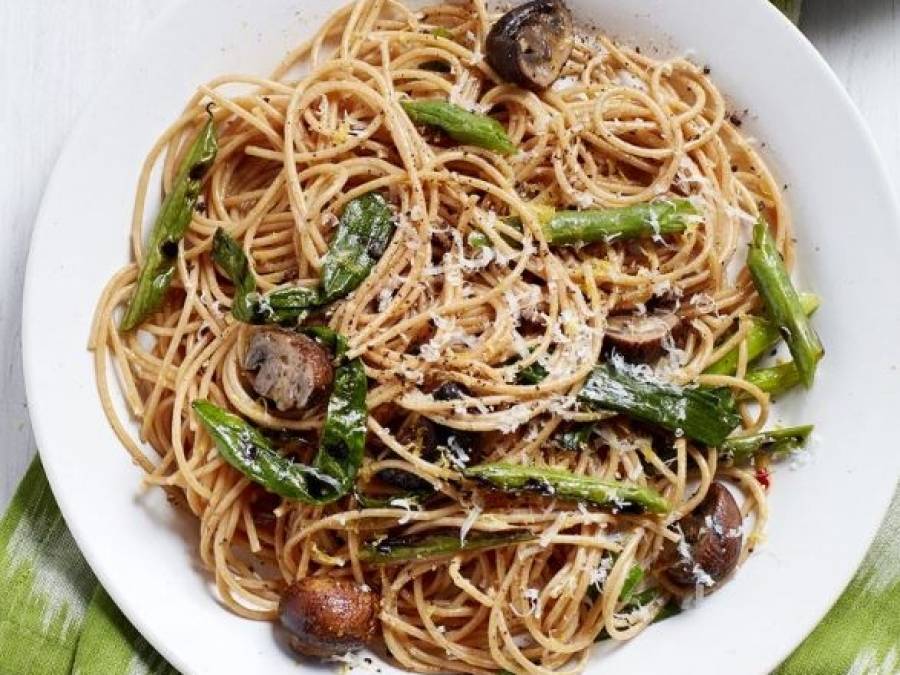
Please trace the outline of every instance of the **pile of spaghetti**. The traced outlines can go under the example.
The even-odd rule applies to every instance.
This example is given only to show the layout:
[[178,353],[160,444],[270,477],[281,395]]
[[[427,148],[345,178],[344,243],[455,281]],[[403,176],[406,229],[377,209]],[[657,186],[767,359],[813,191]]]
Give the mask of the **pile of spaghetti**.
[[[790,217],[772,175],[703,69],[685,59],[657,60],[596,34],[575,34],[559,76],[546,88],[524,87],[498,75],[484,46],[495,19],[480,0],[410,9],[393,0],[360,0],[336,13],[267,78],[227,74],[201,87],[150,151],[140,176],[131,231],[134,261],[113,276],[101,297],[91,337],[101,398],[113,428],[146,477],[199,520],[199,553],[227,607],[243,617],[273,621],[291,584],[309,577],[341,579],[377,596],[378,635],[400,665],[419,672],[574,672],[584,668],[597,638],[630,639],[679,604],[715,589],[751,551],[765,530],[768,458],[805,438],[809,429],[764,432],[771,394],[807,377],[793,342],[794,363],[754,369],[753,361],[770,348],[807,298],[789,287],[772,289],[744,258],[770,247],[769,271],[785,278],[793,259]],[[364,388],[346,438],[325,423],[353,402],[289,391],[303,406],[261,394],[251,352],[261,331],[292,341],[298,335],[328,354],[334,387]],[[366,266],[342,292],[328,293],[323,270],[342,270],[332,247],[343,236],[364,240]],[[697,545],[735,500],[739,514],[716,543],[731,559],[724,570],[705,569]],[[183,232],[143,240],[155,174],[161,168],[165,204],[159,218],[184,219]],[[380,240],[357,229],[368,207],[389,226]],[[265,473],[269,470],[297,469],[293,489]],[[779,291],[794,313],[778,314]],[[145,291],[145,316],[133,315]],[[125,415],[140,423],[136,436]]]

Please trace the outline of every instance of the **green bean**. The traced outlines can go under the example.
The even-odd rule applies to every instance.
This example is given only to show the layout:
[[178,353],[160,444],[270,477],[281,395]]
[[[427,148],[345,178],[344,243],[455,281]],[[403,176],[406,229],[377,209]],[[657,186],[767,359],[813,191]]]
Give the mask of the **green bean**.
[[400,103],[414,124],[423,124],[440,128],[452,138],[462,143],[482,147],[506,155],[515,153],[517,149],[507,135],[503,126],[491,116],[470,112],[461,107],[442,100],[407,100]]
[[747,372],[745,380],[755,385],[768,394],[775,395],[783,393],[800,383],[800,374],[792,361],[771,367],[756,369]]
[[527,530],[510,530],[498,532],[472,532],[463,538],[460,533],[443,533],[387,538],[362,548],[359,553],[360,562],[378,565],[383,565],[435,559],[451,556],[457,553],[495,548],[513,545],[534,540],[536,536]]
[[747,260],[747,264],[757,290],[773,323],[781,333],[789,348],[803,384],[808,388],[812,385],[817,364],[824,354],[824,349],[805,312],[772,236],[766,223],[760,220],[755,226]]
[[[689,200],[680,198],[638,204],[619,208],[557,211],[545,205],[536,205],[532,207],[547,242],[552,246],[578,245],[596,242],[604,242],[678,233],[685,231],[693,218],[697,218],[697,211]],[[469,235],[469,244],[475,248],[487,247],[491,245],[490,239],[482,232],[474,232]],[[521,218],[514,216],[504,219],[505,224],[519,230],[523,229]],[[511,245],[516,246],[516,242],[508,240]]]
[[182,239],[189,224],[202,187],[204,176],[214,161],[217,151],[216,132],[211,115],[190,147],[180,165],[171,188],[164,200],[153,226],[133,294],[119,325],[121,331],[133,330],[161,305],[175,272],[175,266],[179,243]]
[[[763,317],[750,317],[751,325],[744,340],[747,346],[747,362],[751,363],[777,345],[781,338],[781,334],[776,326],[770,321]],[[738,347],[735,347],[704,371],[707,374],[732,375],[737,371],[738,355]],[[807,316],[811,315],[820,305],[820,299],[815,294],[807,293],[800,293],[800,305]]]
[[480,481],[507,492],[534,491],[568,500],[588,502],[600,506],[643,512],[666,513],[669,509],[669,503],[652,488],[576,474],[564,470],[499,462],[480,465],[466,469],[463,473],[468,478]]
[[557,211],[543,226],[544,236],[550,245],[568,245],[678,233],[686,230],[690,218],[696,216],[697,212],[691,202],[685,199],[673,199],[632,205],[627,207],[596,210],[570,211]]
[[814,428],[812,425],[806,425],[767,431],[747,436],[732,437],[723,442],[719,447],[719,454],[723,459],[727,459],[737,463],[748,461],[757,454],[774,454],[791,451],[804,445]]

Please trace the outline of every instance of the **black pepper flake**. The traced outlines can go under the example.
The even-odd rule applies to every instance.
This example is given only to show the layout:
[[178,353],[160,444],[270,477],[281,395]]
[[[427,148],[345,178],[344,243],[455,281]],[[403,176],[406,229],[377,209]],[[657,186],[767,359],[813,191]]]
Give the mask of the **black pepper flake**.
[[160,251],[164,257],[169,258],[174,258],[177,254],[178,250],[178,246],[177,242],[167,240],[161,244]]
[[198,181],[202,179],[208,167],[205,163],[199,163],[190,168],[189,175],[189,179],[192,181]]
[[732,113],[729,117],[729,122],[736,127],[742,127],[742,120],[736,113]]
[[711,68],[707,65],[703,67],[702,71],[704,75],[709,75],[711,72]]

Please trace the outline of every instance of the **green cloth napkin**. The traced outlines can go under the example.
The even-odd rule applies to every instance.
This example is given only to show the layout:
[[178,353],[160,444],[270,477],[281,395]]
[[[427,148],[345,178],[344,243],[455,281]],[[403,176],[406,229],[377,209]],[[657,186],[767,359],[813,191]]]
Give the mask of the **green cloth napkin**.
[[0,523],[0,675],[151,675],[178,675],[131,626],[99,584],[79,551],[60,513],[39,460],[35,458]]
[[[0,675],[128,675],[178,675],[133,628],[104,592],[79,552],[59,512],[38,458],[34,460],[0,523]],[[846,673],[889,675],[900,673],[900,495],[897,491],[886,520],[856,576],[820,625],[777,670],[777,675],[834,675]]]

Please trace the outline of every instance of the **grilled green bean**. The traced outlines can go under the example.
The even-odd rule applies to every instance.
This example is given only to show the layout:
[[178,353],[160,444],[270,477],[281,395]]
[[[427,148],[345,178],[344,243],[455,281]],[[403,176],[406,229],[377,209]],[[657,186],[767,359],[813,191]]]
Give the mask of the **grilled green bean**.
[[189,224],[202,187],[204,176],[214,161],[217,151],[216,132],[211,115],[189,148],[177,172],[171,189],[165,198],[153,226],[133,294],[119,325],[121,331],[133,330],[161,305],[175,272],[175,264],[179,245]]
[[516,153],[516,147],[508,137],[504,128],[499,122],[490,116],[470,112],[461,107],[442,100],[407,100],[400,103],[414,124],[423,124],[439,128],[452,138],[462,143],[482,147],[506,155]]

